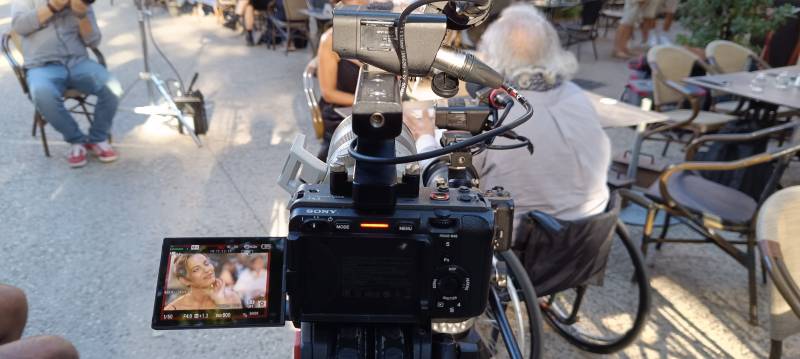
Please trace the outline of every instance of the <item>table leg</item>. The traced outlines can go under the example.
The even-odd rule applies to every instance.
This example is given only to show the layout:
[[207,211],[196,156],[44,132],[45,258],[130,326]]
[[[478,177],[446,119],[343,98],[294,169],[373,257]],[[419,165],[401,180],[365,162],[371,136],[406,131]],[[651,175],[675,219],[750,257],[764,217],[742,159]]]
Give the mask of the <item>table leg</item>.
[[631,152],[631,160],[630,158],[627,174],[628,179],[633,180],[635,185],[637,172],[638,168],[639,156],[644,138],[643,139],[643,134],[646,128],[646,124],[641,123],[636,126],[636,134],[633,146]]

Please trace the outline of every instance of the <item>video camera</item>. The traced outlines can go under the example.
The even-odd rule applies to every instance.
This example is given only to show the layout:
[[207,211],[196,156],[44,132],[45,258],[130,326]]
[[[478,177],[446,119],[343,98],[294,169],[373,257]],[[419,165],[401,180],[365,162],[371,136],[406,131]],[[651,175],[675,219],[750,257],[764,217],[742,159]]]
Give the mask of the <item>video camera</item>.
[[[288,237],[237,239],[258,249],[268,243],[270,258],[279,258],[268,262],[265,311],[261,306],[250,311],[256,318],[236,316],[242,308],[218,308],[225,300],[225,289],[205,289],[217,298],[206,316],[179,301],[165,299],[169,292],[169,278],[175,277],[176,245],[190,244],[190,255],[206,250],[200,242],[214,239],[165,240],[153,322],[154,329],[281,325],[284,305],[294,326],[301,329],[300,352],[301,358],[364,357],[422,358],[479,355],[479,344],[459,341],[470,328],[473,318],[482,314],[487,306],[493,249],[509,247],[514,205],[507,193],[497,190],[482,193],[475,185],[454,186],[443,183],[421,189],[419,161],[490,145],[492,139],[522,124],[533,115],[529,104],[495,72],[471,55],[440,46],[447,28],[469,27],[489,3],[450,2],[435,13],[411,14],[413,8],[437,1],[421,0],[400,13],[346,7],[334,11],[334,49],[344,58],[355,58],[365,63],[360,70],[352,116],[344,121],[334,134],[327,164],[323,163],[302,148],[303,136],[298,136],[278,182],[291,193]],[[417,154],[408,130],[404,128],[402,101],[407,75],[422,76],[436,70],[432,87],[442,97],[453,97],[461,79],[506,92],[493,92],[485,97],[491,100],[516,100],[526,107],[526,115],[503,127],[502,120],[488,121],[489,116],[467,116],[460,122],[458,112],[472,112],[472,107],[444,110],[443,128],[467,130],[470,135],[434,151]],[[405,53],[405,37],[413,38],[412,53]],[[193,256],[192,263],[208,261],[208,257]],[[195,283],[186,278],[177,280],[184,285]],[[220,246],[222,251],[241,249]]]

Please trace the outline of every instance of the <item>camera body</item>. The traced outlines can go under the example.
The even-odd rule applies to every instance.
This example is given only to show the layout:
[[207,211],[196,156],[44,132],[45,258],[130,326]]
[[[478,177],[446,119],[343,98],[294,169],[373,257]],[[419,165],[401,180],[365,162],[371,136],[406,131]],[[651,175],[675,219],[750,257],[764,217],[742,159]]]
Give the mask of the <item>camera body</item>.
[[304,185],[294,196],[290,209],[286,280],[290,306],[291,319],[296,322],[367,323],[428,323],[432,320],[458,321],[480,315],[486,306],[488,292],[494,230],[494,216],[492,206],[481,194],[471,189],[420,189],[420,196],[412,198],[398,198],[392,214],[370,214],[355,210],[352,198],[332,195],[326,186]]

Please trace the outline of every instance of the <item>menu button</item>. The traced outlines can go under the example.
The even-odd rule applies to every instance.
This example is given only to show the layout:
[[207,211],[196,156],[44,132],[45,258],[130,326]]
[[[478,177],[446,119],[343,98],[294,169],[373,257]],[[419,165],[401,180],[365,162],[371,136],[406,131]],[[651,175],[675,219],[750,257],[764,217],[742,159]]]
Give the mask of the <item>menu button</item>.
[[415,227],[413,223],[407,222],[401,222],[397,224],[396,228],[397,232],[406,233],[410,233],[414,232]]

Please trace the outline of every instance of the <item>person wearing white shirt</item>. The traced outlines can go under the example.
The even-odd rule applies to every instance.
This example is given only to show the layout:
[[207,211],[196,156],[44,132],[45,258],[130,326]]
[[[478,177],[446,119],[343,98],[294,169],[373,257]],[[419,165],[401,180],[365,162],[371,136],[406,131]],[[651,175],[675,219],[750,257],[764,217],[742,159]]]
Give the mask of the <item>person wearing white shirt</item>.
[[263,301],[267,294],[267,260],[265,255],[252,255],[248,260],[248,267],[241,272],[233,288],[242,298],[247,308],[260,307],[258,303],[259,299]]
[[[603,212],[609,199],[609,191],[606,184],[611,158],[610,142],[600,124],[598,115],[584,91],[570,81],[578,66],[574,56],[561,47],[556,31],[543,15],[531,5],[519,4],[505,9],[498,20],[490,25],[484,34],[478,49],[483,60],[506,77],[507,81],[513,83],[530,102],[534,111],[533,117],[514,131],[531,140],[536,150],[531,156],[525,149],[499,151],[490,149],[475,157],[473,162],[481,178],[482,190],[501,185],[511,193],[515,203],[516,223],[520,223],[519,218],[531,210],[538,210],[565,220],[572,220]],[[434,134],[434,126],[426,111],[420,119],[406,112],[404,120],[415,135],[417,148],[420,153],[439,147]],[[508,119],[518,118],[525,112],[521,105],[511,109]],[[494,144],[508,144],[513,143],[499,137]]]

